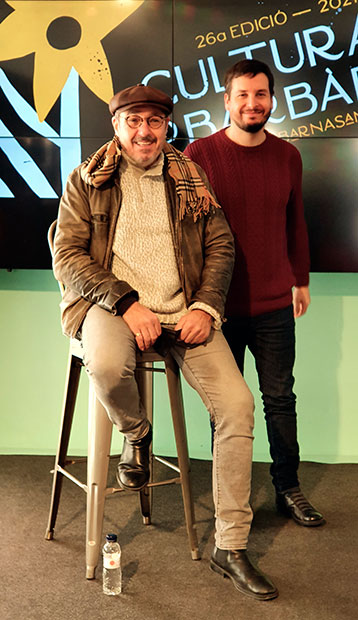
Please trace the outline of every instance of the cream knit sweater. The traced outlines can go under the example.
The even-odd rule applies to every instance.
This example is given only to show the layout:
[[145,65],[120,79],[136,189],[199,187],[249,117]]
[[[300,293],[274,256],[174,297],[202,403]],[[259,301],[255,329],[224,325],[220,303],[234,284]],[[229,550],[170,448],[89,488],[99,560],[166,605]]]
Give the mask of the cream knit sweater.
[[[163,174],[164,157],[162,153],[157,162],[150,169],[145,170],[137,166],[122,152],[119,172],[121,181],[122,201],[114,237],[113,248],[112,270],[116,277],[129,283],[132,288],[138,291],[139,302],[154,312],[161,323],[175,325],[187,311],[184,294],[181,287],[170,227]],[[221,318],[214,309],[199,301],[190,306],[190,310],[197,309],[204,310],[214,318],[214,328],[219,329],[221,325]]]
[[145,170],[136,166],[122,153],[120,168],[122,199],[121,208],[114,236],[112,270],[116,277],[129,283],[139,293],[139,302],[157,314],[161,323],[174,324],[186,313],[185,300],[179,278],[168,215],[163,177],[163,154],[152,168]]

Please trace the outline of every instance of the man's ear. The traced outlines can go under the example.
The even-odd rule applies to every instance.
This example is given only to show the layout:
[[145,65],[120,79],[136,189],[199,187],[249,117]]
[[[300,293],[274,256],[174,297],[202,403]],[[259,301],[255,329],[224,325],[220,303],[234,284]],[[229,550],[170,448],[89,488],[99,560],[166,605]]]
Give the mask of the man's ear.
[[118,118],[114,115],[113,115],[111,120],[112,122],[113,127],[115,132],[117,131],[118,127]]

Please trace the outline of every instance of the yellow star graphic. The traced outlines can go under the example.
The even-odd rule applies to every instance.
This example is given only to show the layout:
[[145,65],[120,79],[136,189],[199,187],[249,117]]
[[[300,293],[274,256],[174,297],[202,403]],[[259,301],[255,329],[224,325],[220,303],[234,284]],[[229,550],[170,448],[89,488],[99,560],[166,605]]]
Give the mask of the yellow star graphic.
[[106,103],[113,95],[113,87],[110,69],[104,50],[100,42],[107,34],[121,23],[143,4],[144,0],[70,0],[66,1],[48,0],[6,0],[8,5],[15,10],[0,24],[0,61],[12,59],[35,53],[33,86],[35,107],[40,121],[44,120],[60,94],[73,66],[89,89]]

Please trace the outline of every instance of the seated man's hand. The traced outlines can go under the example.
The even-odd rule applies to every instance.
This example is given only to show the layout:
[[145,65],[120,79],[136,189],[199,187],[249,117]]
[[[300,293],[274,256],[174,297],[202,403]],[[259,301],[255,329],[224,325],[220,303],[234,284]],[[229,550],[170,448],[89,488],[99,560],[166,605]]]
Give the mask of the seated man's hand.
[[124,313],[122,317],[134,335],[139,349],[143,351],[148,349],[154,344],[161,332],[161,325],[156,315],[147,308],[136,301]]
[[188,311],[188,313],[180,319],[175,328],[175,330],[181,330],[181,340],[188,344],[200,344],[206,341],[210,333],[213,319],[208,313],[199,309]]

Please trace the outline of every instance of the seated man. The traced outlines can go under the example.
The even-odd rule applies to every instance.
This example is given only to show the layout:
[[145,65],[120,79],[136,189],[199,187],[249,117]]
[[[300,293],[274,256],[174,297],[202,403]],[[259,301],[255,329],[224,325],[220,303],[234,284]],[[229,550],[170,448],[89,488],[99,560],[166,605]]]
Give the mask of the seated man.
[[143,351],[160,343],[164,329],[172,334],[170,349],[190,385],[199,393],[209,412],[215,427],[213,459],[213,490],[216,521],[215,546],[211,560],[211,568],[224,576],[229,576],[241,592],[260,600],[275,598],[278,593],[274,585],[251,563],[246,550],[252,515],[249,503],[253,434],[253,400],[220,329],[226,294],[230,281],[234,258],[233,239],[222,211],[209,190],[202,170],[165,141],[172,101],[167,95],[151,87],[136,85],[117,93],[109,103],[115,137],[71,173],[60,205],[54,255],[54,274],[66,287],[62,305],[62,321],[64,334],[82,339],[85,367],[99,399],[112,422],[126,436],[116,478],[124,489],[138,490],[147,484],[149,476],[149,449],[152,433],[140,400],[134,375],[137,348]]

